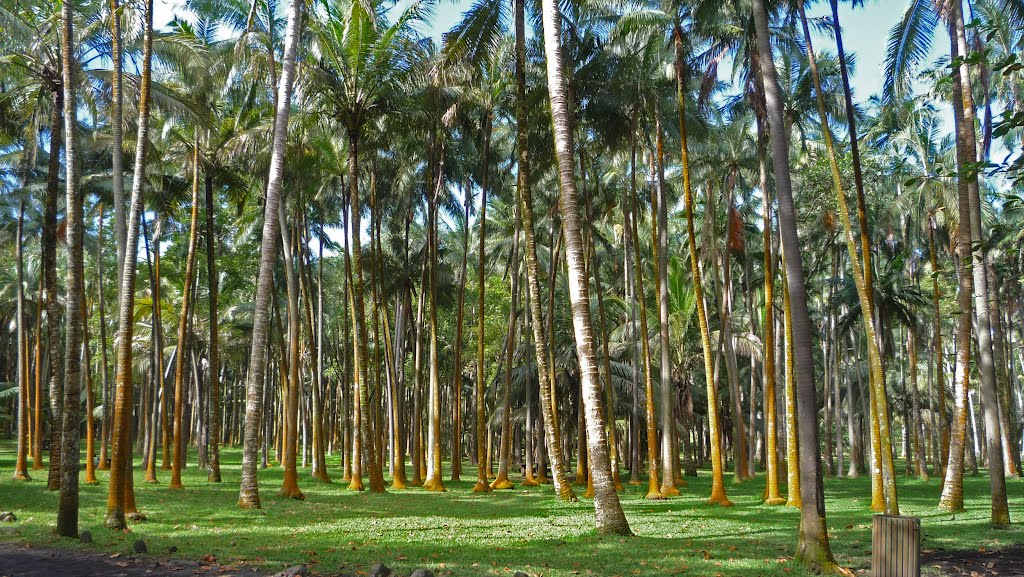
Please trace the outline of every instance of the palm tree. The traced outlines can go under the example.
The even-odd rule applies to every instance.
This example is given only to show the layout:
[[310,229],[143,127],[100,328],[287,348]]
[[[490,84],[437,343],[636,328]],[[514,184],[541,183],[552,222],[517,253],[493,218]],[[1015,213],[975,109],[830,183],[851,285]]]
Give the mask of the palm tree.
[[694,220],[694,200],[690,175],[685,102],[685,87],[683,33],[681,20],[677,18],[674,23],[673,36],[675,59],[677,109],[679,122],[681,155],[680,162],[682,169],[684,199],[691,271],[704,359],[704,368],[708,401],[708,425],[711,438],[712,490],[708,502],[728,507],[732,505],[727,495],[724,484],[723,459],[721,452],[721,426],[719,421],[718,398],[712,363],[711,341],[706,310],[702,274],[697,250]]
[[199,183],[199,139],[197,126],[192,148],[192,191],[188,247],[182,295],[181,313],[179,318],[174,387],[174,416],[173,427],[174,431],[173,448],[172,476],[168,489],[182,489],[181,474],[183,466],[183,423],[184,385],[188,347],[188,332],[189,322],[192,312],[192,285],[195,275],[196,250],[198,241]]
[[289,115],[295,75],[296,55],[299,42],[303,1],[291,0],[288,6],[286,31],[280,81],[277,87],[276,108],[265,204],[259,268],[252,335],[252,343],[246,387],[246,400],[242,471],[239,506],[243,508],[260,508],[257,473],[259,441],[261,427],[264,378],[266,367],[265,353],[269,336],[270,305],[277,238],[280,232],[277,215],[280,210]]
[[66,272],[66,337],[64,365],[65,377],[61,419],[60,489],[57,523],[57,533],[64,537],[77,537],[79,509],[80,405],[81,350],[83,340],[84,266],[83,239],[83,198],[79,180],[79,164],[77,142],[77,62],[73,20],[76,12],[71,2],[65,2],[62,8],[61,46],[62,64],[62,85],[64,94],[66,191],[66,240],[68,260]]
[[790,293],[797,388],[799,399],[799,420],[804,424],[800,431],[801,460],[800,467],[802,504],[800,529],[797,547],[797,559],[817,571],[832,573],[841,571],[831,553],[827,529],[819,450],[810,321],[807,307],[802,259],[797,231],[790,172],[788,145],[784,131],[783,105],[771,45],[765,0],[752,0],[753,12],[762,80],[765,94],[767,116],[769,120],[775,181],[778,198],[779,229],[785,258],[784,263]]
[[[23,243],[25,200],[20,199],[15,244],[15,255],[17,274],[16,301],[17,363],[18,394],[17,438],[17,455],[13,479],[23,481],[30,480],[27,463],[27,457],[29,450],[29,403],[28,354],[26,336],[24,302],[24,276]],[[30,143],[33,148],[37,145],[33,139],[29,139],[26,145],[24,165],[29,166],[27,160],[31,155],[28,150]],[[27,184],[27,169],[25,177],[22,184]]]
[[[310,80],[320,87],[321,107],[339,116],[348,137],[349,171],[348,178],[352,231],[360,231],[362,206],[359,194],[359,149],[362,132],[367,123],[384,112],[388,105],[387,98],[404,79],[417,53],[411,38],[411,26],[423,17],[425,8],[418,2],[410,6],[389,26],[384,19],[384,7],[379,3],[344,2],[327,8],[324,19],[317,22],[315,52],[320,65],[311,72]],[[372,443],[366,442],[372,438],[370,407],[366,377],[369,373],[361,243],[355,240],[352,247],[352,294],[355,335],[354,362],[360,409],[360,438],[355,440],[363,446],[369,468],[371,490],[382,493],[385,489],[383,478]],[[352,488],[359,488],[354,478]]]
[[593,331],[590,312],[589,285],[583,266],[584,255],[575,178],[573,137],[571,129],[570,112],[562,61],[561,32],[561,17],[555,0],[544,0],[542,6],[543,26],[548,85],[561,196],[560,201],[565,241],[569,288],[577,356],[579,360],[586,423],[587,441],[595,494],[594,498],[596,525],[598,533],[629,535],[631,531],[620,504],[611,475],[596,356],[593,347]]
[[[882,359],[875,328],[875,316],[871,294],[872,288],[867,284],[865,269],[861,265],[860,255],[870,253],[869,245],[861,245],[862,252],[858,253],[839,167],[836,158],[830,129],[826,104],[803,2],[798,3],[806,46],[806,50],[814,87],[821,126],[840,217],[843,222],[848,254],[862,309],[871,375],[871,390],[874,396],[872,421],[877,421],[878,433],[878,448],[881,452],[874,459],[881,464],[882,491],[884,498],[884,510],[887,515],[899,515],[889,427],[890,422]],[[865,218],[861,222],[862,232],[862,242],[869,236]]]
[[[968,204],[964,206],[961,189],[960,209],[968,208],[971,259],[966,258],[966,252],[961,252],[961,267],[971,273],[973,282],[974,311],[977,322],[977,344],[979,351],[978,359],[988,454],[992,512],[991,521],[994,526],[1009,525],[1009,514],[1006,494],[1002,442],[999,431],[998,400],[993,355],[988,281],[986,269],[988,257],[984,248],[979,187],[977,170],[973,168],[977,161],[974,105],[969,66],[967,60],[970,56],[964,29],[964,18],[961,0],[954,0],[949,16],[951,21],[949,28],[953,69],[953,101],[957,146],[958,186],[966,186]],[[946,486],[943,487],[943,503],[948,504]],[[968,227],[961,221],[961,236]]]
[[150,122],[149,114],[152,64],[153,24],[153,1],[147,0],[145,9],[142,65],[139,93],[137,142],[134,165],[134,172],[127,224],[127,246],[124,266],[119,272],[119,303],[114,411],[112,429],[111,467],[105,524],[108,528],[120,530],[126,528],[125,515],[135,513],[133,485],[131,481],[132,471],[130,428],[132,401],[132,340],[134,325],[136,266],[139,236],[139,224],[143,208],[142,196],[146,163],[146,145]]

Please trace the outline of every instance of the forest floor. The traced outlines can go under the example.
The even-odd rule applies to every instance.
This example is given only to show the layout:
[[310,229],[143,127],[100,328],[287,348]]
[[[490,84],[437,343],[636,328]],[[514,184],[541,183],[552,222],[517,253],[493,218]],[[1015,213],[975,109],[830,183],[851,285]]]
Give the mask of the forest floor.
[[[296,564],[306,564],[315,575],[366,575],[373,563],[381,561],[403,575],[423,566],[442,576],[479,577],[523,572],[532,577],[667,575],[715,576],[740,575],[788,576],[806,574],[792,559],[799,515],[795,508],[762,505],[764,476],[735,486],[727,476],[727,489],[736,506],[725,508],[704,504],[711,486],[707,471],[692,479],[679,497],[662,502],[643,499],[645,486],[629,486],[620,498],[636,537],[601,537],[594,534],[592,502],[564,503],[555,500],[550,487],[521,487],[489,494],[470,493],[476,471],[466,463],[461,483],[444,482],[449,492],[441,494],[415,489],[378,494],[350,492],[339,480],[336,457],[331,460],[334,484],[310,480],[307,469],[299,473],[305,501],[277,497],[282,478],[280,467],[260,471],[263,510],[244,511],[236,507],[241,453],[234,447],[222,451],[223,484],[209,484],[192,459],[183,474],[184,492],[166,489],[169,472],[159,470],[160,484],[143,484],[141,471],[136,471],[138,504],[149,518],[120,533],[103,528],[107,472],[98,472],[100,485],[82,486],[80,528],[93,534],[88,545],[53,535],[58,496],[45,488],[45,471],[38,471],[33,482],[12,482],[13,444],[0,442],[0,511],[14,511],[18,521],[0,524],[0,575],[53,575],[53,571],[31,572],[18,562],[19,573],[8,568],[9,553],[37,550],[24,561],[38,560],[44,570],[50,553],[85,562],[104,558],[125,575],[187,575],[205,566],[215,575],[240,575],[245,568],[271,573]],[[921,517],[926,575],[1020,575],[1024,536],[1024,480],[1008,481],[1013,527],[1000,530],[989,528],[989,480],[984,475],[965,478],[966,512],[953,515],[936,510],[942,482],[934,477],[928,482],[902,477],[898,479],[903,514]],[[830,536],[837,561],[860,575],[870,574],[870,479],[826,479],[826,498]],[[145,540],[149,554],[136,556],[132,552],[136,539]],[[118,563],[141,566],[143,573],[126,572]],[[81,574],[118,575],[113,569]]]

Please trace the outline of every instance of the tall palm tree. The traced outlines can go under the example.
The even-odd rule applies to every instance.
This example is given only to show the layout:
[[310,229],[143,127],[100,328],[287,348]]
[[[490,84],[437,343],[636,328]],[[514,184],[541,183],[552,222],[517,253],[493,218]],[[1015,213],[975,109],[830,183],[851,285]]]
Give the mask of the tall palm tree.
[[[17,454],[13,479],[18,480],[31,480],[28,471],[27,458],[29,450],[29,399],[30,395],[28,373],[28,355],[26,335],[24,303],[24,276],[23,241],[25,202],[22,198],[19,205],[15,244],[16,276],[17,280],[16,295],[16,325],[18,398],[17,421]],[[28,139],[24,153],[27,158],[31,156],[28,150],[29,144],[34,148],[36,144],[34,139]],[[27,176],[22,183],[27,184]]]
[[[798,3],[807,55],[814,86],[819,116],[840,218],[844,229],[848,254],[861,305],[871,374],[870,382],[874,397],[874,418],[878,424],[878,447],[882,453],[874,458],[881,463],[882,492],[884,497],[884,510],[887,515],[899,515],[891,444],[889,411],[881,353],[875,327],[875,317],[871,289],[866,280],[866,269],[861,266],[861,255],[870,253],[868,245],[862,245],[860,253],[854,236],[841,175],[833,144],[826,104],[803,1]],[[869,236],[866,219],[861,221],[861,233],[862,241]]]
[[198,126],[192,145],[192,191],[189,230],[189,236],[182,296],[181,312],[179,319],[174,385],[174,404],[172,477],[168,489],[183,489],[181,474],[184,462],[183,427],[184,388],[186,365],[189,348],[189,324],[192,312],[192,286],[195,275],[196,250],[198,242],[199,184],[200,165]]
[[560,189],[560,201],[565,239],[568,280],[577,357],[579,361],[585,414],[588,450],[593,478],[596,525],[598,533],[629,535],[631,531],[621,507],[611,474],[598,372],[590,310],[589,285],[583,266],[584,254],[575,177],[574,149],[567,87],[563,71],[561,37],[561,15],[555,0],[543,0],[542,15],[548,86]]
[[242,474],[238,506],[245,508],[260,508],[257,473],[259,442],[262,419],[263,386],[266,369],[266,351],[269,335],[270,305],[277,240],[280,230],[277,215],[280,209],[289,118],[296,64],[295,60],[301,32],[302,0],[291,0],[288,5],[287,22],[281,73],[277,91],[273,138],[264,209],[264,216],[252,335],[252,344],[247,375]]
[[[406,77],[418,53],[412,38],[412,26],[425,15],[425,6],[417,1],[408,7],[390,24],[386,23],[384,5],[378,2],[368,4],[352,1],[328,6],[323,17],[316,24],[316,37],[314,51],[320,65],[311,71],[309,81],[320,87],[321,107],[339,116],[348,137],[349,172],[348,179],[352,230],[360,232],[362,205],[359,194],[359,157],[362,132],[369,121],[385,112],[388,105],[387,98]],[[368,465],[371,490],[378,493],[386,490],[373,445],[367,441],[373,438],[366,376],[370,374],[364,301],[362,250],[356,232],[352,248],[352,295],[355,335],[354,362],[360,409],[360,438],[355,440],[363,445]],[[354,478],[352,488],[359,488]]]
[[[970,239],[970,258],[961,252],[961,267],[970,272],[972,276],[974,310],[977,326],[978,361],[987,446],[991,497],[991,521],[994,526],[1008,525],[1010,521],[1006,493],[1002,441],[999,430],[998,401],[993,354],[988,282],[986,269],[988,257],[984,248],[978,176],[978,170],[973,168],[977,161],[977,145],[973,93],[968,60],[971,56],[966,37],[962,4],[960,0],[954,0],[949,15],[950,21],[951,59],[953,67],[953,101],[957,146],[958,186],[966,186],[968,199],[966,208],[961,200],[960,209],[968,208]],[[967,227],[961,219],[961,236]],[[943,501],[947,494],[944,486]]]
[[79,181],[79,166],[77,134],[77,80],[78,65],[74,31],[75,8],[71,2],[65,2],[62,8],[61,44],[65,129],[66,236],[67,256],[66,283],[66,336],[64,365],[65,375],[61,416],[60,497],[57,520],[57,533],[64,537],[77,537],[79,512],[80,406],[81,357],[83,337],[84,267],[83,238],[83,196]]
[[784,132],[783,104],[775,66],[769,29],[768,16],[764,0],[753,0],[752,4],[762,81],[764,86],[767,116],[769,120],[774,172],[778,202],[779,229],[785,258],[784,262],[791,302],[796,375],[799,403],[801,462],[801,521],[797,549],[797,559],[817,571],[832,573],[841,571],[831,553],[827,528],[819,449],[810,320],[807,307],[802,259],[797,231],[789,162],[788,144]]
[[723,472],[724,464],[721,449],[721,428],[719,417],[717,387],[713,377],[711,342],[706,310],[702,274],[697,250],[694,220],[694,200],[690,175],[685,102],[684,45],[684,35],[681,19],[674,20],[673,39],[675,62],[677,110],[679,123],[683,188],[691,271],[698,321],[701,337],[708,402],[708,424],[710,439],[712,474],[712,489],[708,502],[728,507],[732,505],[726,493]]

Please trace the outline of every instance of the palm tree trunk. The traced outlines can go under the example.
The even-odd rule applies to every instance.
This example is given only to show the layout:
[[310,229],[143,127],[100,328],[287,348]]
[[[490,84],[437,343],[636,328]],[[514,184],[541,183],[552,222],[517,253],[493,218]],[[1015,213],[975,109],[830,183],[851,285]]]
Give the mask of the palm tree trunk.
[[354,362],[360,412],[360,428],[362,451],[367,465],[371,491],[378,493],[386,492],[381,469],[376,458],[371,423],[371,406],[369,402],[367,375],[369,374],[367,340],[367,332],[364,302],[364,286],[361,243],[360,239],[362,207],[359,196],[358,147],[361,129],[357,126],[350,126],[348,131],[349,141],[349,195],[353,236],[352,249],[352,295],[355,332]]
[[89,321],[86,299],[83,295],[81,315],[83,327],[83,355],[84,363],[83,376],[86,383],[86,466],[84,483],[90,485],[98,484],[95,474],[95,423],[93,415],[95,398],[91,365],[90,338],[88,325]]
[[[876,337],[875,312],[872,294],[866,278],[867,269],[862,267],[855,240],[844,190],[830,130],[824,130],[823,135],[828,156],[834,191],[837,199],[839,216],[844,226],[847,247],[855,283],[857,287],[867,341],[872,390],[874,394],[874,408],[878,425],[882,486],[884,501],[884,510],[887,515],[898,515],[899,511],[891,445],[890,422],[884,372],[882,368],[882,354]],[[828,117],[804,6],[801,0],[799,7],[807,55],[814,83],[819,116],[822,126],[828,126]],[[869,254],[867,223],[862,220],[861,225],[862,254]]]
[[[762,200],[764,288],[764,300],[763,378],[766,487],[764,501],[766,505],[780,505],[786,502],[779,490],[777,413],[776,404],[775,329],[774,290],[775,278],[772,233],[771,206],[772,202],[768,186],[767,165],[768,132],[762,115],[758,114],[757,119],[757,138],[759,169],[759,181],[763,196]],[[756,81],[763,99],[763,84],[758,73]]]
[[677,108],[679,117],[684,201],[685,205],[691,270],[699,326],[701,337],[708,404],[708,423],[711,439],[710,447],[712,466],[712,490],[708,502],[730,507],[732,503],[728,498],[724,485],[723,460],[721,449],[721,428],[719,416],[717,387],[713,375],[710,333],[706,310],[701,268],[699,263],[693,214],[694,210],[694,201],[688,161],[688,146],[686,136],[685,105],[683,62],[683,32],[680,24],[677,20],[674,31],[674,49],[676,60],[675,65],[677,78],[676,87]]
[[569,287],[577,355],[580,365],[588,442],[595,493],[594,501],[597,532],[605,534],[632,534],[622,509],[611,476],[597,364],[593,346],[593,332],[590,312],[589,283],[583,271],[584,254],[574,171],[574,149],[565,79],[562,71],[561,18],[555,0],[543,0],[543,25],[548,84],[561,195],[560,202],[565,238]]
[[660,393],[662,430],[661,435],[661,454],[662,480],[659,492],[666,498],[680,495],[675,483],[685,480],[676,479],[674,464],[678,455],[675,438],[676,424],[673,408],[673,393],[669,331],[668,256],[669,251],[668,230],[668,200],[665,186],[663,133],[660,110],[656,114],[655,140],[657,155],[657,184],[653,201],[652,222],[656,233],[652,241],[655,257],[655,266],[658,289],[658,304],[660,339],[660,377],[661,389]]
[[301,361],[299,352],[300,336],[300,329],[298,305],[299,294],[294,261],[295,255],[290,231],[285,216],[285,206],[283,202],[279,205],[278,218],[283,250],[284,265],[286,281],[287,309],[287,341],[288,349],[287,370],[282,384],[285,400],[283,409],[284,417],[283,481],[279,496],[303,500],[304,496],[298,485],[297,466],[298,414],[301,386],[299,380],[299,366]]
[[108,360],[106,330],[105,300],[103,286],[103,245],[104,207],[101,203],[99,209],[97,244],[96,248],[97,284],[97,294],[99,313],[99,320],[101,363],[101,400],[102,406],[100,452],[98,470],[108,470],[108,449],[110,437],[111,419],[112,414],[109,408],[108,399]]
[[800,467],[802,498],[801,519],[796,558],[814,570],[832,573],[840,570],[833,559],[828,538],[818,439],[818,434],[811,338],[811,329],[805,293],[805,285],[790,174],[788,147],[785,139],[782,98],[771,48],[767,14],[764,0],[753,0],[753,13],[760,63],[760,73],[765,88],[766,106],[770,127],[776,188],[778,199],[779,228],[785,257],[786,280],[790,295],[797,388],[800,399],[799,408],[800,420],[804,425],[800,431],[801,457]]
[[[657,424],[654,403],[654,396],[646,302],[641,261],[638,248],[639,241],[637,221],[640,215],[635,186],[635,161],[631,177],[633,181],[631,198],[632,208],[626,215],[627,223],[632,229],[632,234],[635,241],[634,271],[637,284],[637,290],[640,307],[640,329],[639,336],[644,367],[645,395],[645,413],[648,467],[648,489],[645,499],[656,500],[665,498],[660,492],[660,484],[658,478]],[[638,338],[634,333],[633,338]],[[671,483],[671,477],[667,480]]]
[[28,355],[24,317],[24,270],[23,247],[24,213],[25,203],[23,198],[19,204],[19,209],[16,233],[15,257],[17,273],[16,303],[17,369],[18,382],[17,439],[17,455],[13,479],[26,481],[31,479],[28,473],[27,457],[29,450],[29,393]]
[[[45,308],[45,271],[41,271],[36,309],[35,344],[34,397],[33,408],[34,414],[33,418],[32,447],[32,470],[42,470],[44,467],[42,463],[42,431],[43,417],[42,384],[44,359],[42,342],[43,338],[43,328],[42,321]],[[105,450],[101,450],[101,459],[106,458]],[[106,419],[104,425],[104,434],[108,427]],[[104,397],[104,406],[106,409],[106,401]],[[106,394],[106,386],[103,393]]]
[[[562,457],[560,432],[554,420],[555,407],[553,375],[549,366],[549,344],[540,307],[540,290],[532,196],[532,190],[528,185],[519,189],[519,205],[526,247],[526,269],[529,311],[533,333],[540,394],[540,402],[543,421],[543,432],[548,450],[548,456],[551,463],[555,493],[562,501],[576,501],[576,496],[569,482]],[[553,275],[556,268],[556,263],[550,263]],[[540,469],[543,476],[543,465]],[[524,125],[521,130],[527,130]]]
[[181,474],[184,463],[183,451],[187,450],[183,445],[183,412],[185,392],[185,374],[188,369],[186,365],[189,349],[189,338],[188,329],[192,308],[192,285],[195,274],[195,263],[198,240],[199,182],[199,138],[197,134],[193,142],[193,176],[188,248],[178,329],[174,390],[173,450],[172,477],[168,489],[183,489]]
[[935,237],[936,224],[934,212],[929,217],[929,253],[932,275],[933,337],[932,347],[935,358],[935,380],[937,392],[938,415],[937,424],[940,438],[939,457],[937,464],[939,474],[944,476],[949,455],[950,429],[947,421],[943,358],[942,329],[940,302],[939,275]]
[[481,193],[479,225],[477,328],[477,375],[475,386],[476,439],[477,479],[472,492],[487,492],[491,491],[487,476],[487,451],[486,442],[487,432],[485,395],[486,391],[485,336],[485,320],[486,222],[492,116],[491,111],[486,111],[483,123],[483,162],[481,180]]
[[929,477],[924,449],[924,438],[919,400],[917,364],[918,360],[917,351],[917,328],[916,323],[912,323],[909,328],[909,339],[907,344],[909,351],[909,365],[910,391],[912,406],[913,422],[913,431],[914,459],[916,463],[916,473],[923,481],[927,481]]
[[63,144],[63,103],[64,95],[59,80],[54,80],[51,92],[50,150],[42,236],[42,261],[44,273],[47,326],[47,354],[49,362],[48,400],[50,407],[50,423],[51,435],[47,489],[53,491],[58,490],[60,485],[60,448],[61,404],[64,374],[62,365],[60,317],[60,309],[57,297],[57,209],[59,190],[60,150]]
[[241,485],[238,505],[243,508],[260,508],[257,474],[259,440],[262,410],[262,390],[266,368],[264,351],[267,346],[274,265],[276,260],[276,243],[279,232],[279,220],[275,217],[280,209],[288,119],[295,73],[295,57],[299,43],[301,14],[303,1],[291,0],[287,10],[287,24],[280,82],[277,88],[274,132],[265,204],[259,270],[255,303],[252,345],[247,376],[245,423]]
[[998,283],[994,266],[990,260],[986,265],[987,279],[988,277],[990,311],[993,311],[992,320],[993,348],[996,371],[999,406],[999,415],[1000,431],[1004,453],[1005,474],[1009,478],[1017,478],[1021,476],[1020,468],[1021,464],[1015,448],[1017,444],[1017,434],[1010,412],[1012,404],[1010,396],[1011,382],[1009,372],[1012,361],[1008,365],[1007,360],[1008,356],[1002,317],[999,304]]
[[456,318],[455,361],[452,408],[453,408],[451,460],[451,481],[455,482],[460,481],[462,465],[462,430],[463,398],[462,394],[463,380],[463,334],[465,303],[468,263],[470,210],[472,201],[471,188],[467,179],[465,192],[462,260],[459,279],[458,300]]
[[69,2],[64,2],[62,9],[61,46],[62,68],[62,86],[64,94],[66,191],[66,236],[67,256],[66,279],[66,335],[64,369],[63,409],[61,415],[60,492],[57,521],[57,534],[64,537],[77,537],[79,510],[80,406],[81,352],[83,337],[82,309],[84,297],[83,218],[83,195],[78,181],[79,175],[77,141],[76,54],[73,31],[74,6]]
[[788,272],[785,266],[785,254],[783,250],[783,268],[782,272],[785,351],[784,375],[785,383],[785,404],[787,459],[787,506],[800,508],[802,504],[800,469],[799,425],[795,387],[795,377],[791,299],[788,284]]
[[[517,206],[515,210],[515,221],[510,259],[511,297],[503,369],[503,391],[501,427],[499,450],[499,465],[497,477],[491,483],[491,489],[510,489],[515,486],[508,477],[508,470],[510,465],[512,433],[511,420],[511,393],[512,367],[517,340],[517,327],[519,292],[519,280],[520,260],[519,256],[520,212]],[[521,191],[525,183],[524,178],[520,175],[518,187]]]
[[[998,413],[998,397],[993,352],[988,282],[986,269],[987,255],[985,249],[981,218],[981,206],[977,170],[973,166],[977,160],[977,146],[975,128],[975,115],[970,71],[967,62],[962,60],[954,71],[954,108],[956,123],[958,181],[966,180],[970,227],[970,259],[962,252],[963,266],[968,267],[973,277],[974,310],[977,322],[978,358],[988,460],[992,511],[991,520],[993,526],[1009,525],[1009,513],[1006,492],[1003,452]],[[955,62],[958,55],[964,60],[970,55],[965,34],[962,2],[955,0],[951,12],[951,41],[956,46],[951,55]]]
[[220,365],[218,326],[219,322],[218,305],[219,279],[217,268],[215,238],[215,210],[212,179],[208,174],[205,180],[207,270],[209,299],[209,383],[211,408],[210,445],[210,464],[207,482],[221,483],[219,444],[221,436],[221,386],[219,377]]
[[438,201],[444,181],[445,150],[442,142],[440,157],[435,186],[428,194],[428,254],[429,266],[428,287],[430,303],[429,311],[430,337],[429,414],[428,435],[430,459],[428,466],[428,474],[423,487],[431,491],[445,492],[442,477],[441,429],[441,404],[440,375],[438,343],[437,294],[438,239],[437,235]]

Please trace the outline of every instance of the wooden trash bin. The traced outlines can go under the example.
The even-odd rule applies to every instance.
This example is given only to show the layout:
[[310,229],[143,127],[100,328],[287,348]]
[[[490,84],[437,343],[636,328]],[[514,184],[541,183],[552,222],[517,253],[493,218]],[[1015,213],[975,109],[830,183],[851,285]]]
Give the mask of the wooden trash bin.
[[921,552],[920,519],[915,517],[874,515],[872,525],[872,577],[920,577],[920,558]]

